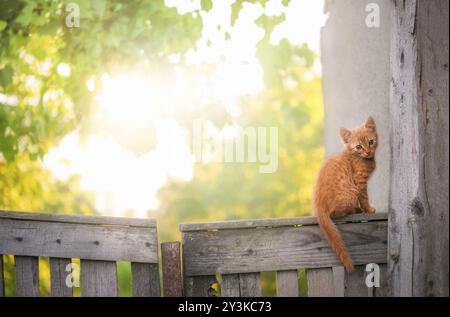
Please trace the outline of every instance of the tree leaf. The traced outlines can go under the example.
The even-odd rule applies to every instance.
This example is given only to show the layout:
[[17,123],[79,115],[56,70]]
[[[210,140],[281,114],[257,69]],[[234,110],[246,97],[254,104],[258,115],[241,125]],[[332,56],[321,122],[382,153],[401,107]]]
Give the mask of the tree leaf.
[[4,30],[7,26],[7,22],[2,20],[0,20],[0,32]]
[[209,11],[212,7],[212,0],[201,0],[201,4],[202,10],[207,11]]
[[13,68],[9,65],[8,64],[5,68],[1,69],[0,70],[0,86],[1,86],[5,87],[9,85],[12,79],[13,75]]

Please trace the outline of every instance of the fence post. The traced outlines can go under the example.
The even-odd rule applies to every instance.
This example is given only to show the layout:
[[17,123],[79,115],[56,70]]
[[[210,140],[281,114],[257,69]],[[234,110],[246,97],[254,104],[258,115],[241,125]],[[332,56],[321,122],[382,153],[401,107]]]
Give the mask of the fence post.
[[161,243],[162,268],[163,278],[163,293],[165,297],[181,297],[182,295],[181,265],[180,252],[180,241],[170,242]]

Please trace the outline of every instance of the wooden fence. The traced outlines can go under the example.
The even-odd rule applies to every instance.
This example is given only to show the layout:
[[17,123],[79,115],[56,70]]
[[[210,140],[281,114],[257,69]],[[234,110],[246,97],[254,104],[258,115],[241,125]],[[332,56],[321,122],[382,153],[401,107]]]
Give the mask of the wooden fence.
[[[158,246],[155,220],[105,217],[91,217],[72,215],[46,214],[0,211],[0,255],[4,254],[14,255],[16,292],[16,296],[39,296],[38,273],[38,256],[50,257],[51,296],[72,296],[72,288],[66,286],[67,266],[73,259],[80,259],[81,287],[83,296],[118,296],[118,290],[116,261],[131,261],[132,287],[133,296],[160,296],[160,289],[158,263]],[[0,256],[0,296],[4,296],[4,282],[2,257]]]
[[[184,224],[180,225],[182,236],[182,252],[185,296],[210,296],[215,293],[210,286],[220,280],[220,292],[222,296],[262,296],[261,272],[276,271],[277,296],[299,296],[298,269],[305,269],[309,296],[386,296],[387,231],[387,213],[378,213],[373,215],[359,214],[336,220],[348,250],[356,266],[355,271],[349,274],[345,272],[339,261],[324,239],[315,217],[284,218],[259,220],[247,220]],[[376,263],[380,268],[380,288],[368,288],[365,283],[366,274],[365,264]]]
[[[357,269],[353,273],[347,274],[323,237],[315,217],[288,218],[181,224],[182,242],[182,256],[179,242],[161,243],[162,280],[165,296],[262,296],[261,272],[276,271],[277,296],[299,296],[299,269],[305,269],[306,280],[308,296],[385,296],[387,292],[386,281],[387,241],[387,214],[378,213],[371,215],[361,214],[335,220]],[[50,257],[51,296],[72,296],[72,289],[66,285],[67,266],[74,259],[81,259],[81,296],[118,296],[116,261],[131,261],[133,296],[161,296],[156,220],[104,217],[94,217],[0,211],[0,296],[4,296],[4,280],[2,254],[14,255],[16,288],[16,296],[39,296],[38,274],[38,260],[40,256]],[[365,283],[366,276],[365,267],[369,263],[377,263],[381,270],[381,285],[377,288],[368,288]]]

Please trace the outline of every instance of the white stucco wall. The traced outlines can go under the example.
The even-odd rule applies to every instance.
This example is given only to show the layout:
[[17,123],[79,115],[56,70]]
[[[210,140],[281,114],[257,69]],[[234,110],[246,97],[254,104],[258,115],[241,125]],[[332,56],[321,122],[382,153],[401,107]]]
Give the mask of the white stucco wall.
[[[328,14],[328,19],[321,33],[321,49],[323,80],[323,89],[325,112],[325,144],[326,156],[339,151],[342,147],[339,135],[339,127],[351,128],[360,124],[370,115],[375,118],[379,136],[379,145],[376,158],[377,162],[377,168],[369,182],[369,198],[372,205],[379,211],[388,211],[388,205],[390,152],[389,131],[389,121],[390,67],[389,61],[390,51],[390,42],[391,4],[389,0],[326,0],[324,11]],[[380,28],[370,28],[366,26],[366,4],[374,3],[378,5],[380,10]]]

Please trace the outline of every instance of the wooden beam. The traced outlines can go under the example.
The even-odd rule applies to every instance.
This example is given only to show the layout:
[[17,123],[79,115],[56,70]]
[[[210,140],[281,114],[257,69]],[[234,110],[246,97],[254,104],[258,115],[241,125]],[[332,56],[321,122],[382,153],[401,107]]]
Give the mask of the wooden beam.
[[178,241],[176,242],[171,242],[161,243],[161,256],[162,260],[163,282],[164,297],[182,297],[182,286],[181,269],[180,246],[180,242]]
[[65,223],[86,224],[111,225],[144,227],[149,228],[156,228],[156,219],[129,218],[123,217],[88,216],[78,215],[45,213],[23,212],[0,210],[0,218],[7,219],[38,221],[53,222]]
[[112,261],[128,261],[152,263],[157,263],[157,245],[156,228],[137,227],[59,222],[51,221],[23,220],[0,218],[0,254],[10,254],[28,256],[45,256],[61,258],[75,258]]
[[[310,268],[331,267],[341,264],[335,253],[331,249],[318,226],[303,226],[299,227],[283,227],[252,229],[232,229],[213,231],[193,231],[183,232],[183,256],[184,274],[188,276],[260,272],[283,270],[295,270],[300,267]],[[346,223],[338,225],[350,255],[355,265],[371,263],[385,263],[387,255],[387,224],[385,220],[361,223]]]
[[391,153],[389,233],[389,247],[388,270],[391,296],[449,296],[449,208],[448,191],[449,159],[449,118],[448,56],[449,0],[443,0],[394,0],[393,5],[391,56],[391,71],[392,75],[390,111],[391,121]]
[[[180,232],[213,230],[232,229],[244,229],[266,227],[300,226],[317,225],[317,218],[312,216],[306,216],[302,217],[282,218],[257,219],[241,220],[232,220],[209,222],[189,223],[179,225]],[[388,217],[387,213],[379,212],[373,214],[355,214],[344,217],[334,219],[335,223],[357,222],[380,221],[385,221]]]

